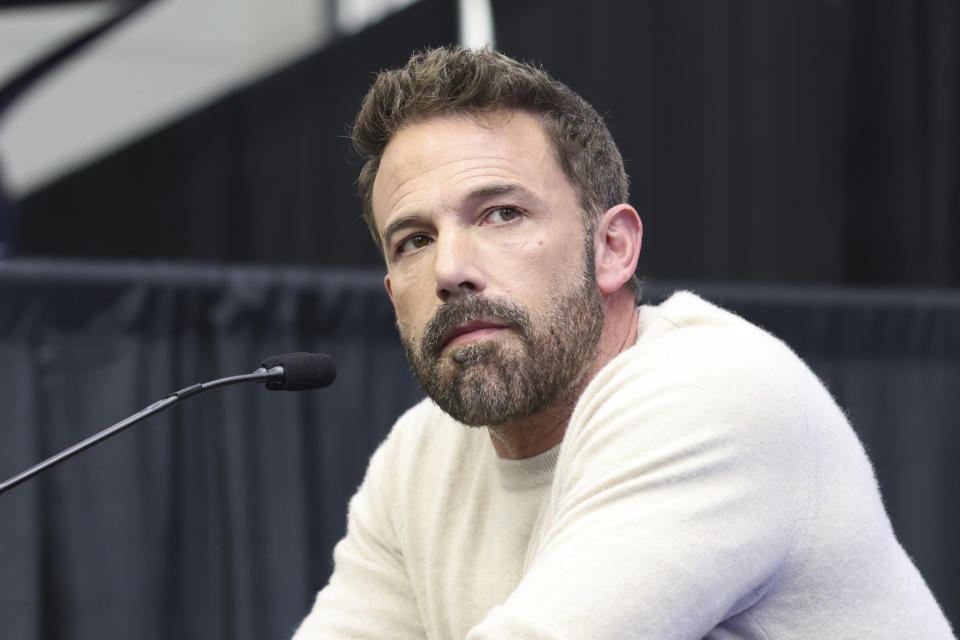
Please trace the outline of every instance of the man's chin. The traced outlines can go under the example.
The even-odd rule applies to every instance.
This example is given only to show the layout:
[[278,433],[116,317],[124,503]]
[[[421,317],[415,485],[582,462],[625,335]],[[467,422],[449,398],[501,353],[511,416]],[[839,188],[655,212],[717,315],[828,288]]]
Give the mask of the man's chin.
[[502,383],[497,359],[487,354],[478,353],[474,350],[457,349],[450,353],[444,355],[438,360],[433,368],[430,387],[450,390],[456,389],[462,392],[466,389],[478,390],[492,384]]
[[441,368],[461,370],[465,367],[480,365],[502,355],[498,343],[491,340],[481,340],[473,342],[448,346],[438,355],[435,361]]

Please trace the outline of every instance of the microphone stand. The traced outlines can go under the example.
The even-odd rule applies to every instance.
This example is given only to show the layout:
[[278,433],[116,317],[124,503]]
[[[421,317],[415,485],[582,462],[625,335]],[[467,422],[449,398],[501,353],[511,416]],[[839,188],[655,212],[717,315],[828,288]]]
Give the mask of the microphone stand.
[[282,380],[285,372],[282,366],[275,366],[269,369],[262,367],[251,373],[225,377],[193,385],[172,393],[119,422],[76,444],[14,476],[0,484],[0,495],[45,470],[151,416],[175,405],[192,396],[215,388],[249,382],[268,382]]

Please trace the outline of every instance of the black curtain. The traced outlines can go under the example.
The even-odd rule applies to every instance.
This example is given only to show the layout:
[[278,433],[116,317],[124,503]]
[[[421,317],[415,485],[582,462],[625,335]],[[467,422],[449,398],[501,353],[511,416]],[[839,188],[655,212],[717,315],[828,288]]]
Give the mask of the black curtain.
[[[129,430],[0,496],[0,636],[21,640],[79,640],[109,638],[235,640],[288,637],[329,575],[333,544],[344,532],[346,503],[362,477],[367,459],[396,417],[422,396],[410,377],[393,325],[393,315],[378,271],[121,263],[10,261],[0,265],[0,479],[5,479],[179,388],[204,380],[254,370],[265,355],[301,350],[328,352],[338,361],[338,380],[328,389],[302,393],[274,392],[250,386],[210,391]],[[960,621],[960,512],[956,500],[960,486],[953,468],[960,455],[960,294],[881,291],[714,285],[693,288],[783,337],[815,368],[841,402],[872,457],[896,531],[953,621]],[[647,283],[646,298],[658,301],[674,288],[667,283]]]
[[4,191],[3,180],[3,167],[0,163],[0,259],[6,258],[14,253],[14,242],[15,234],[14,227],[16,220],[16,210],[13,203]]
[[152,265],[9,263],[0,267],[0,397],[0,474],[4,479],[177,389],[228,374],[252,371],[266,355],[302,350],[329,352],[340,365],[336,386],[324,391],[293,393],[234,387],[199,396],[0,496],[0,617],[4,622],[3,636],[20,640],[65,638],[254,639],[287,637],[330,572],[332,545],[344,532],[346,501],[362,477],[368,457],[398,414],[421,396],[408,375],[379,275]]
[[[647,234],[640,272],[659,277],[723,281],[960,286],[960,71],[960,4],[953,0],[725,0],[704,3],[698,0],[494,0],[498,48],[513,56],[537,60],[593,103],[608,118],[633,180],[632,198],[644,218]],[[379,260],[361,224],[353,186],[359,167],[344,136],[374,70],[400,65],[414,48],[456,41],[454,1],[422,0],[372,28],[332,46],[22,200],[23,252],[30,255],[173,258],[379,266]]]
[[647,236],[641,269],[657,276],[721,280],[958,286],[960,280],[960,4],[953,0],[737,0],[705,3],[695,0],[621,2],[588,0],[494,0],[500,48],[513,56],[538,60],[596,105],[611,122],[633,180],[632,197],[644,219]]

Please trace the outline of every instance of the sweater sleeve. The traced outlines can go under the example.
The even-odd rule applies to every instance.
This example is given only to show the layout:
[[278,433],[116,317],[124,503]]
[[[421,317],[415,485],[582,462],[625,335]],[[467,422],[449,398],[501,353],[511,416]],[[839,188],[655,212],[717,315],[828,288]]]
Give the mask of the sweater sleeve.
[[371,458],[363,483],[350,501],[346,536],[336,545],[334,552],[334,571],[328,584],[318,594],[312,609],[295,634],[294,640],[351,640],[393,638],[400,640],[425,638],[417,603],[402,561],[398,532],[392,516],[392,508],[396,497],[391,448],[396,442],[389,436]]
[[702,327],[678,329],[613,361],[590,383],[571,419],[562,448],[538,544],[528,557],[528,569],[514,593],[469,633],[468,640],[574,638],[609,639],[700,640],[725,619],[743,611],[760,598],[795,549],[804,523],[811,466],[804,406],[797,387],[816,380],[785,346],[757,330]]

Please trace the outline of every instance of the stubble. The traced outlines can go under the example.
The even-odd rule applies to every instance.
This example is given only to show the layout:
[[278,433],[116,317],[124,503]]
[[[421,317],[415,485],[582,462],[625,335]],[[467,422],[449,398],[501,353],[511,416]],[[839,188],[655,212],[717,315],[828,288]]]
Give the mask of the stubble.
[[[571,286],[557,293],[548,308],[535,313],[516,301],[477,294],[469,294],[445,302],[429,321],[418,344],[400,334],[415,379],[441,409],[463,424],[494,427],[531,416],[546,408],[571,398],[579,389],[595,358],[604,319],[601,297],[592,273],[593,261],[588,250],[583,272]],[[474,320],[496,321],[513,334],[502,339],[485,339],[449,348],[443,353],[443,336],[453,327]]]

